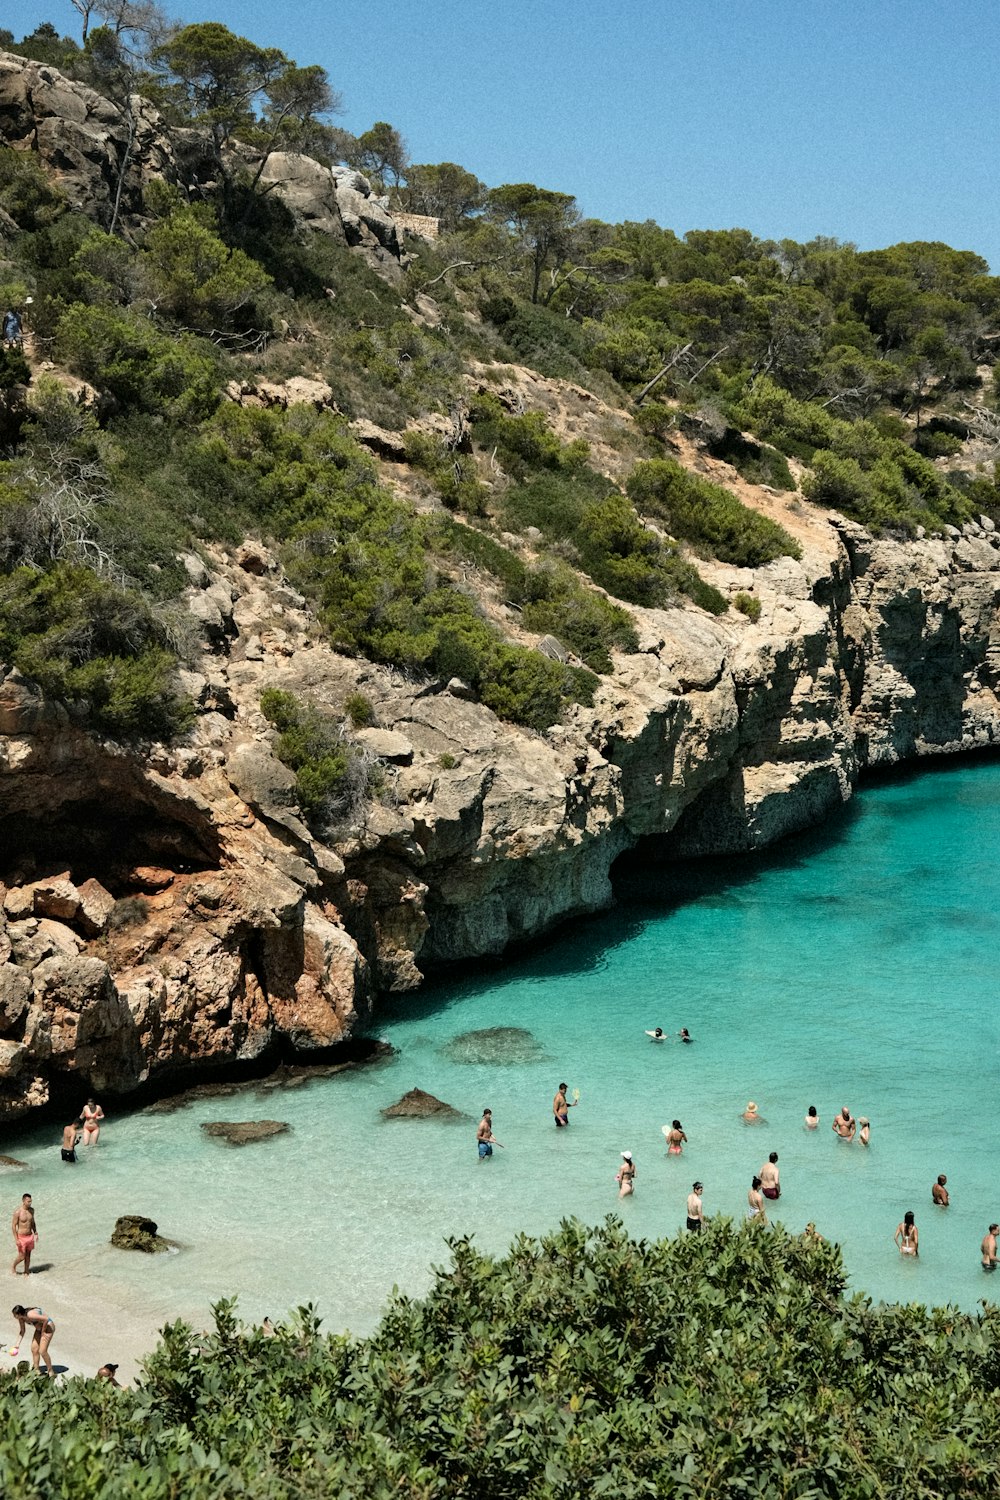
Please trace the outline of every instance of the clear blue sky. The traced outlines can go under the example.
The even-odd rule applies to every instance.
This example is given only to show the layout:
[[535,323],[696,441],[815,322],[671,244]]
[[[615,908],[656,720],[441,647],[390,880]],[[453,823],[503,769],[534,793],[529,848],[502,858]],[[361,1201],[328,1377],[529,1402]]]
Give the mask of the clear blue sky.
[[[583,213],[610,221],[651,218],[678,231],[740,225],[763,237],[833,235],[866,248],[912,239],[940,240],[982,253],[1000,273],[1000,196],[997,191],[1000,0],[530,0],[295,0],[287,5],[251,0],[167,0],[165,9],[183,21],[215,19],[263,44],[279,46],[301,64],[322,63],[345,101],[339,124],[358,132],[382,118],[402,131],[415,162],[458,161],[491,185],[522,180],[575,194]],[[20,34],[44,19],[75,35],[79,21],[68,0],[20,0],[3,21]]]

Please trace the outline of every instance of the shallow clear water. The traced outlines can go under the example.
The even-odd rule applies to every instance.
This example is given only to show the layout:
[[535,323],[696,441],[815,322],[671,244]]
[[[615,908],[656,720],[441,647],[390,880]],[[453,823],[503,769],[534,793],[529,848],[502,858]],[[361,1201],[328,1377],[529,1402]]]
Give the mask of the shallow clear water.
[[[593,1222],[619,1207],[614,1177],[622,1148],[635,1152],[638,1189],[620,1208],[631,1230],[649,1237],[678,1230],[692,1179],[703,1179],[706,1213],[742,1216],[750,1177],[772,1149],[779,1152],[784,1194],[776,1215],[796,1231],[812,1218],[826,1237],[842,1241],[853,1286],[877,1297],[973,1305],[994,1286],[979,1269],[978,1246],[989,1220],[1000,1217],[996,1121],[1000,969],[1000,765],[977,762],[867,789],[838,822],[758,860],[687,866],[630,877],[620,887],[618,908],[517,961],[397,1004],[377,1028],[399,1051],[390,1062],[288,1091],[201,1102],[171,1115],[138,1114],[113,1120],[75,1169],[60,1163],[57,1132],[32,1130],[3,1145],[32,1164],[31,1173],[2,1173],[11,1208],[25,1186],[34,1193],[44,1237],[36,1258],[61,1287],[126,1292],[134,1309],[201,1319],[216,1296],[238,1292],[244,1315],[258,1317],[313,1300],[330,1327],[371,1328],[393,1284],[420,1293],[449,1236],[472,1232],[483,1248],[501,1249],[518,1230],[541,1232],[568,1214]],[[530,1029],[544,1056],[512,1067],[462,1063],[441,1050],[459,1033],[499,1025]],[[185,1249],[155,1258],[122,1255],[106,1243],[115,1218],[120,1212],[145,1212]],[[237,1150],[204,1137],[201,1120],[264,1118],[288,1120],[291,1135]],[[382,1120],[378,1111],[417,1085],[469,1114],[463,1124]],[[842,1103],[872,1120],[872,1147],[837,1142],[829,1122]],[[473,1127],[486,1103],[505,1148],[484,1165],[477,1161]],[[561,1078],[582,1092],[569,1131],[553,1129],[550,1098]],[[919,1263],[900,1260],[891,1236],[908,1207],[922,1232]],[[668,1160],[659,1128],[677,1115],[691,1140],[682,1157]],[[696,1044],[650,1044],[644,1029],[691,1030]],[[944,1171],[954,1205],[945,1212],[930,1205],[930,1183]],[[769,1124],[749,1130],[739,1114],[752,1097]],[[806,1133],[802,1115],[815,1103],[822,1128]]]

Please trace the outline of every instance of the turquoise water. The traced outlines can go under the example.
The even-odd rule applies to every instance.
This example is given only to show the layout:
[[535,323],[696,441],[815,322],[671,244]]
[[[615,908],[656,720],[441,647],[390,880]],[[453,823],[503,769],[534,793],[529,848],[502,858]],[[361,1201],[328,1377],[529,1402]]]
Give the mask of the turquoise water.
[[[74,1170],[60,1163],[56,1132],[34,1130],[4,1146],[31,1162],[31,1174],[3,1174],[12,1201],[26,1185],[34,1194],[44,1235],[39,1258],[60,1287],[122,1297],[142,1311],[202,1319],[218,1294],[238,1292],[244,1313],[258,1318],[312,1300],[330,1326],[369,1329],[393,1284],[419,1293],[446,1255],[445,1236],[472,1233],[483,1248],[501,1250],[517,1230],[543,1231],[568,1214],[593,1222],[619,1207],[614,1176],[622,1148],[634,1151],[637,1193],[620,1208],[631,1230],[649,1237],[678,1230],[692,1179],[703,1180],[706,1213],[742,1216],[750,1177],[772,1149],[779,1152],[784,1193],[776,1216],[796,1231],[812,1218],[826,1237],[842,1241],[853,1286],[880,1298],[950,1301],[971,1309],[992,1285],[979,1267],[978,1246],[989,1220],[1000,1217],[996,1120],[1000,973],[1000,765],[973,763],[869,788],[839,821],[757,860],[687,866],[625,878],[616,911],[572,929],[522,959],[396,1004],[377,1028],[399,1051],[390,1062],[288,1091],[201,1102],[171,1115],[138,1114],[110,1121],[99,1145]],[[511,1067],[462,1063],[442,1050],[458,1033],[499,1025],[530,1029],[543,1056]],[[145,1212],[185,1247],[182,1254],[152,1258],[123,1256],[106,1242],[120,1212]],[[203,1136],[201,1120],[261,1118],[287,1119],[290,1135],[237,1151]],[[383,1122],[378,1111],[417,1085],[469,1114],[465,1123]],[[842,1104],[872,1120],[872,1147],[837,1142],[829,1122]],[[891,1236],[908,1207],[922,1232],[919,1263],[900,1260]],[[488,1103],[503,1150],[481,1166],[474,1145],[475,1119]],[[567,1132],[551,1126],[551,1096],[561,1078],[582,1092]],[[667,1159],[659,1128],[677,1115],[691,1140],[681,1159]],[[650,1044],[643,1031],[689,1027],[696,1045]],[[953,1207],[932,1208],[929,1187],[938,1172],[947,1172]],[[769,1124],[748,1130],[739,1114],[752,1097]],[[801,1120],[809,1103],[820,1109],[821,1130],[806,1133]]]

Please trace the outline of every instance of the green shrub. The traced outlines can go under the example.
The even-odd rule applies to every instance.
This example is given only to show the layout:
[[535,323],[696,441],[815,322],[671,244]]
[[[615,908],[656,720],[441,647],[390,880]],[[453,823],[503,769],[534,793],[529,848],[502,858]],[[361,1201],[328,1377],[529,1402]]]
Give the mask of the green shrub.
[[164,647],[162,634],[140,596],[120,588],[80,566],[60,562],[46,573],[24,567],[0,578],[0,659],[11,662],[52,696],[73,704],[94,726],[116,737],[170,739],[187,728],[193,719],[193,705],[175,691],[175,657]]
[[605,672],[611,670],[610,648],[634,651],[638,645],[634,625],[628,613],[582,583],[571,569],[563,563],[549,562],[529,568],[505,546],[473,527],[459,525],[449,520],[442,525],[436,537],[445,556],[456,556],[492,574],[502,584],[508,601],[522,608],[522,621],[529,630],[555,636],[594,671]]
[[734,596],[733,605],[736,610],[744,615],[750,620],[755,623],[759,620],[762,606],[760,598],[741,590]]
[[707,446],[712,456],[730,463],[744,479],[751,483],[770,486],[778,490],[793,491],[797,488],[796,481],[783,454],[767,444],[759,444],[747,439],[734,428],[727,428],[722,437]]
[[115,398],[123,407],[162,413],[177,421],[197,421],[211,413],[218,404],[222,375],[217,357],[205,346],[186,335],[172,337],[158,331],[150,321],[126,310],[77,304],[68,309],[59,322],[56,338],[61,352],[75,371]]
[[296,790],[299,804],[305,816],[322,827],[328,824],[333,814],[343,809],[348,792],[357,789],[357,780],[351,777],[352,755],[336,723],[312,705],[303,704],[291,693],[276,689],[265,689],[260,698],[261,711],[279,732],[274,748],[278,758],[296,774]]
[[444,770],[450,770],[455,768],[458,764],[458,760],[456,756],[449,752],[445,752],[439,755],[438,760],[439,767]]
[[350,694],[345,698],[344,708],[346,715],[355,729],[373,726],[376,722],[376,714],[370,699],[364,693],[357,691]]
[[638,463],[627,481],[627,492],[638,510],[662,519],[673,535],[705,549],[722,561],[739,566],[757,567],[782,555],[801,558],[801,547],[783,527],[751,510],[725,489],[690,474],[673,460],[664,459]]
[[487,449],[495,448],[503,468],[512,478],[520,480],[539,470],[553,470],[578,473],[585,468],[590,446],[581,438],[564,445],[551,430],[541,412],[531,411],[517,415],[507,414],[496,397],[488,393],[477,396],[470,404],[469,416],[477,443]]

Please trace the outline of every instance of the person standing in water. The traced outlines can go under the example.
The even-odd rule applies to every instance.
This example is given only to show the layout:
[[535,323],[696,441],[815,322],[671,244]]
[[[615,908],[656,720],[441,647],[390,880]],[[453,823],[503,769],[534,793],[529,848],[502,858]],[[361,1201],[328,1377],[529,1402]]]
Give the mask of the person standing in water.
[[870,1122],[867,1117],[860,1117],[859,1120],[860,1129],[858,1138],[861,1145],[867,1147],[870,1143]]
[[670,1129],[664,1129],[664,1134],[666,1139],[668,1154],[681,1154],[683,1145],[688,1139],[678,1119],[674,1119]]
[[485,1160],[493,1155],[493,1145],[501,1146],[492,1133],[492,1113],[489,1108],[485,1108],[476,1135],[478,1150],[479,1161]]
[[619,1199],[632,1195],[634,1191],[634,1182],[636,1170],[631,1151],[621,1151],[622,1164],[615,1179],[619,1182]]
[[24,1262],[24,1275],[30,1274],[30,1258],[38,1239],[38,1234],[31,1194],[25,1193],[22,1197],[20,1206],[14,1210],[12,1221],[12,1230],[18,1254],[12,1265],[12,1274],[17,1274],[18,1263]]
[[95,1145],[99,1142],[100,1124],[105,1118],[103,1109],[90,1097],[81,1112],[81,1118],[83,1122],[83,1137],[82,1142],[83,1146]]
[[79,1119],[64,1128],[62,1136],[61,1158],[63,1162],[75,1163],[77,1158],[75,1149],[80,1140],[83,1127],[83,1119]]
[[820,1123],[818,1114],[815,1106],[809,1106],[804,1120],[805,1128],[812,1130],[817,1129]]
[[759,1174],[763,1196],[775,1202],[780,1198],[781,1192],[779,1179],[778,1152],[771,1152],[767,1162],[763,1164]]
[[981,1253],[983,1269],[988,1272],[995,1271],[997,1263],[997,1235],[1000,1230],[1000,1225],[992,1223],[982,1241],[981,1246]]
[[843,1106],[841,1112],[834,1118],[832,1129],[842,1140],[853,1141],[857,1128],[856,1122],[847,1106]]
[[699,1181],[695,1181],[687,1199],[687,1206],[686,1229],[691,1232],[700,1232],[703,1226],[704,1220],[702,1194],[704,1185]]
[[760,1176],[754,1176],[747,1196],[748,1204],[747,1221],[766,1225],[768,1222],[761,1189],[761,1180]]
[[904,1215],[903,1221],[898,1225],[894,1238],[901,1255],[919,1257],[919,1233],[914,1221],[914,1215],[912,1211],[907,1211]]
[[567,1099],[566,1092],[568,1085],[564,1082],[559,1084],[552,1105],[555,1123],[556,1127],[568,1127],[568,1108],[573,1106],[577,1101],[572,1101],[572,1105]]
[[746,1108],[741,1117],[746,1125],[751,1126],[763,1125],[767,1123],[759,1114],[757,1103],[751,1099],[747,1104]]
[[941,1173],[937,1178],[936,1182],[932,1186],[932,1200],[935,1205],[945,1207],[949,1206],[950,1198],[947,1188],[947,1176]]
[[40,1359],[44,1361],[49,1376],[55,1375],[48,1349],[55,1329],[53,1320],[45,1315],[42,1309],[37,1307],[26,1308],[21,1305],[15,1305],[12,1309],[12,1313],[19,1323],[18,1346],[12,1351],[16,1356],[27,1326],[33,1327],[32,1350],[32,1363],[35,1370],[39,1369]]

